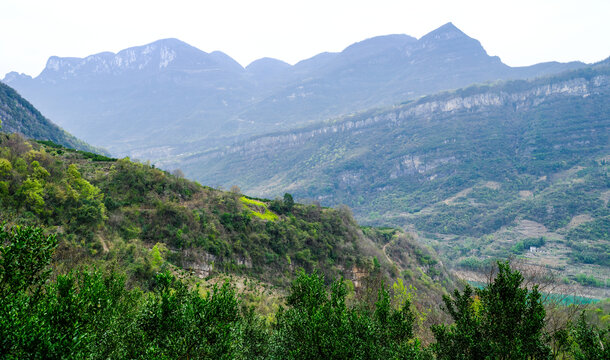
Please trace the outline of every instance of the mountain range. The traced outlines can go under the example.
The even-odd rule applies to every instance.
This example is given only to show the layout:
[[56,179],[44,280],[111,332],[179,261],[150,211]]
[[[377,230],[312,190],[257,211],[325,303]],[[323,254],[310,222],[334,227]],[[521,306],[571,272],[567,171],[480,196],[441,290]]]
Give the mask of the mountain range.
[[[51,57],[39,77],[9,72],[0,86],[0,351],[14,357],[201,358],[452,358],[461,353],[484,357],[607,358],[610,332],[599,329],[608,322],[610,299],[610,58],[595,64],[551,62],[513,69],[485,52],[480,44],[449,23],[418,39],[405,35],[380,36],[357,43],[338,53],[323,53],[293,65],[267,57],[243,67],[223,52],[206,53],[174,38],[113,53],[102,53],[82,58]],[[95,144],[145,161],[112,158],[61,128]],[[580,305],[597,302],[587,310]]]
[[50,57],[43,72],[35,78],[22,74],[8,73],[3,81],[13,87],[56,123],[93,145],[106,148],[116,155],[129,155],[137,158],[155,160],[226,145],[249,136],[286,129],[374,107],[388,105],[438,91],[458,88],[474,83],[511,79],[535,77],[581,67],[582,63],[544,63],[526,67],[510,67],[502,63],[499,58],[488,55],[479,42],[449,23],[418,39],[405,35],[391,35],[375,37],[351,45],[339,53],[322,53],[293,65],[275,59],[263,58],[243,67],[229,56],[219,51],[207,53],[176,39],[167,39],[113,53],[105,52],[82,58]]
[[[610,59],[591,65],[580,63],[546,63],[515,69],[488,55],[478,41],[469,37],[450,23],[418,39],[405,35],[380,36],[354,44],[339,53],[323,53],[293,65],[271,58],[259,59],[244,68],[223,52],[206,53],[176,39],[161,40],[148,45],[83,58],[50,58],[44,71],[36,78],[9,72],[4,80],[65,128],[88,141],[109,148],[113,154],[149,159],[164,169],[181,168],[187,176],[208,185],[230,187],[235,184],[252,196],[275,198],[289,191],[298,199],[317,202],[325,206],[350,205],[357,219],[365,224],[405,228],[436,251],[455,269],[479,271],[495,259],[516,256],[558,271],[565,281],[597,286],[610,276],[608,156]],[[35,115],[35,108],[7,86],[12,95]],[[41,137],[21,130],[27,137]],[[6,122],[9,131],[16,126]]]

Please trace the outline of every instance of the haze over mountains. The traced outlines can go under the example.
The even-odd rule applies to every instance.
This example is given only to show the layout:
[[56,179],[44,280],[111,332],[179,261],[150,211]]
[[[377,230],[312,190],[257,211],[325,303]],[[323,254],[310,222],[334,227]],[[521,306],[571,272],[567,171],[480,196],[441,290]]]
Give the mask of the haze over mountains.
[[31,104],[23,98],[12,88],[4,84],[0,83],[0,131],[8,133],[19,133],[29,138],[50,141],[71,148],[92,152],[103,153],[104,151],[98,148],[93,147],[79,139],[68,133],[46,118]]
[[350,46],[340,53],[322,53],[292,66],[278,60],[266,58],[255,61],[245,68],[222,52],[206,53],[176,39],[167,39],[114,53],[101,53],[81,59],[51,57],[42,73],[34,78],[22,74],[8,73],[3,81],[16,89],[46,115],[63,127],[92,144],[107,148],[114,154],[154,160],[226,145],[249,136],[293,127],[373,107],[388,105],[438,91],[462,87],[474,83],[506,79],[529,78],[581,67],[582,63],[545,63],[527,67],[512,68],[502,63],[499,58],[489,56],[478,41],[467,36],[449,22],[419,39],[404,35],[389,35],[368,39]]

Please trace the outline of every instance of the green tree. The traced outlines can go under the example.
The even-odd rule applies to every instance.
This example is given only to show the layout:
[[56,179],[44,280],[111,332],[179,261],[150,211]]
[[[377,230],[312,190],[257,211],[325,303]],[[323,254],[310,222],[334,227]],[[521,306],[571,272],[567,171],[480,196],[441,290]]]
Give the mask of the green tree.
[[28,208],[39,214],[41,214],[44,210],[45,202],[43,197],[44,193],[44,189],[42,184],[40,180],[34,179],[28,177],[22,184],[18,191],[18,197],[20,197]]
[[371,359],[404,358],[417,359],[424,355],[421,350],[418,342],[413,340],[413,325],[414,317],[410,310],[408,301],[400,310],[391,309],[389,293],[383,287],[379,292],[374,311],[370,312],[364,307],[351,308],[346,305],[345,298],[347,294],[346,286],[342,279],[332,283],[328,293],[323,277],[315,273],[310,275],[301,270],[292,284],[287,301],[288,308],[279,310],[276,316],[277,321],[271,341],[271,358],[284,359]]
[[536,286],[530,290],[522,286],[523,278],[519,271],[512,271],[508,263],[499,263],[497,275],[493,282],[483,289],[477,289],[474,297],[472,288],[467,285],[463,293],[456,290],[453,297],[444,296],[445,307],[455,323],[449,326],[443,325],[433,326],[432,330],[437,341],[432,347],[439,359],[482,359],[486,358],[501,359],[547,359],[551,351],[545,342],[544,324],[545,312]]
[[571,334],[573,342],[570,351],[575,360],[599,360],[610,359],[610,328],[603,330],[599,330],[597,327],[588,325],[585,317],[584,312],[582,312],[576,324],[572,328]]
[[0,158],[0,177],[4,177],[10,175],[12,168],[12,166],[9,160],[2,158]]
[[0,229],[0,295],[3,299],[13,293],[26,290],[32,287],[40,287],[47,278],[50,271],[48,266],[52,258],[52,254],[58,243],[57,239],[55,235],[45,236],[41,228],[15,226],[11,229],[4,224]]
[[[36,320],[36,316],[31,316],[37,308],[37,301],[42,294],[43,285],[47,279],[50,272],[48,268],[54,250],[57,246],[57,240],[55,236],[45,236],[42,230],[38,228],[16,226],[12,228],[3,225],[0,229],[0,357],[11,358],[10,354],[18,349],[23,340],[31,339],[40,329]],[[21,358],[17,354],[14,358]]]
[[[456,288],[452,298],[444,295],[443,300],[447,311],[455,323],[449,326],[443,324],[431,327],[437,342],[431,346],[438,359],[454,359],[458,360],[475,359],[485,359],[485,352],[482,342],[482,334],[479,316],[480,314],[479,307],[475,305],[475,299],[473,296],[473,289],[467,285],[462,294]],[[477,298],[477,305],[481,302]]]
[[187,359],[191,358],[204,359],[233,359],[238,357],[239,332],[235,331],[239,326],[240,317],[237,299],[233,288],[227,283],[219,287],[215,286],[207,296],[203,298],[196,290],[189,290],[187,286],[167,271],[156,276],[157,286],[154,294],[150,294],[140,310],[136,320],[137,327],[129,345],[130,351],[128,358],[136,358],[144,354],[148,357],[156,357],[176,359]]
[[294,200],[292,195],[288,193],[285,193],[283,199],[283,203],[284,211],[287,213],[291,212],[294,206]]
[[60,275],[46,287],[44,296],[36,306],[36,312],[31,316],[35,321],[36,331],[32,330],[20,339],[23,353],[33,357],[53,359],[117,359],[126,358],[129,349],[127,340],[133,332],[132,328],[141,297],[141,293],[137,291],[128,291],[125,286],[125,277],[114,272],[104,273],[98,270],[84,269],[64,275]]
[[49,172],[43,167],[42,167],[38,161],[34,160],[35,161],[32,161],[30,165],[32,170],[32,177],[38,180],[43,181],[50,176]]

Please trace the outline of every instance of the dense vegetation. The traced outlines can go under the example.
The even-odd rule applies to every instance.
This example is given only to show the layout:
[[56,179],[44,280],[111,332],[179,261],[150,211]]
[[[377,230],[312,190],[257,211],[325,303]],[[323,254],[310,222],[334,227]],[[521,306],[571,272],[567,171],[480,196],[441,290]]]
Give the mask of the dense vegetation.
[[536,286],[530,291],[526,288],[519,288],[524,279],[519,272],[512,272],[507,264],[499,263],[499,272],[493,283],[482,289],[476,289],[476,298],[468,285],[462,294],[456,289],[453,298],[444,297],[445,306],[456,324],[448,327],[443,325],[433,327],[433,331],[438,341],[434,346],[439,359],[455,359],[457,354],[464,354],[466,358],[489,358],[522,359],[527,358],[544,359],[550,356],[550,348],[544,341],[542,332],[545,314],[544,308],[540,300],[541,296]]
[[[494,356],[510,348],[516,357],[551,355],[575,358],[607,356],[608,341],[606,307],[571,325],[564,321],[559,329],[549,329],[538,293],[525,290],[519,273],[502,264],[494,284],[473,294],[469,287],[445,299],[446,316],[438,306],[443,289],[455,287],[434,254],[395,228],[358,228],[347,208],[333,209],[295,203],[290,194],[272,201],[245,197],[235,187],[230,193],[212,189],[156,169],[152,166],[75,151],[45,142],[28,142],[18,135],[0,136],[0,202],[4,224],[0,232],[0,352],[3,358],[102,358],[106,359],[145,358],[252,358],[287,359],[344,358],[381,359],[390,358],[433,359],[462,353],[463,358],[475,358],[482,353]],[[515,328],[523,330],[522,346],[513,347],[505,331]],[[256,278],[280,286],[258,292],[248,290]],[[221,273],[245,277],[242,283],[222,280]],[[279,295],[272,304],[267,298]]]
[[[240,194],[238,189],[227,192],[206,187],[144,164],[72,150],[43,141],[29,142],[17,135],[0,135],[0,200],[1,220],[13,224],[42,226],[60,240],[52,266],[65,272],[82,264],[97,263],[101,268],[115,267],[124,269],[129,283],[148,288],[154,285],[154,274],[162,269],[170,269],[176,274],[182,271],[193,282],[226,274],[253,278],[275,286],[280,291],[289,284],[294,269],[300,267],[310,271],[316,269],[328,279],[343,276],[358,285],[359,278],[372,269],[376,258],[386,276],[411,282],[418,288],[428,307],[441,299],[445,287],[452,287],[452,280],[437,260],[432,267],[427,260],[415,256],[394,265],[381,248],[389,242],[405,244],[404,254],[425,253],[434,258],[433,254],[415,243],[397,230],[360,228],[347,208],[332,209],[295,203],[289,193],[275,200],[249,198]],[[251,302],[266,302],[261,296],[255,295]]]
[[87,151],[100,152],[101,150],[93,147],[71,135],[44,117],[33,105],[23,98],[12,88],[0,82],[0,122],[2,132],[17,132],[29,138],[51,141],[68,147]]
[[236,297],[234,289],[227,282],[208,291],[189,286],[167,271],[158,273],[149,292],[127,287],[124,275],[87,268],[57,275],[49,280],[49,264],[59,241],[55,235],[46,236],[37,227],[0,228],[0,355],[6,359],[131,359],[135,358],[156,359],[399,359],[480,359],[485,358],[528,359],[607,359],[610,354],[610,331],[586,322],[584,313],[578,321],[551,334],[544,329],[545,309],[535,286],[531,291],[522,287],[523,276],[501,262],[497,276],[488,286],[473,293],[470,287],[445,298],[446,309],[453,319],[453,324],[437,324],[432,329],[436,340],[428,347],[423,346],[413,333],[415,319],[408,293],[395,290],[391,296],[383,283],[372,282],[378,289],[372,306],[363,298],[347,302],[348,289],[344,280],[334,280],[329,290],[322,276],[300,271],[292,282],[284,306],[278,309],[273,320],[268,323],[250,308],[244,307]]

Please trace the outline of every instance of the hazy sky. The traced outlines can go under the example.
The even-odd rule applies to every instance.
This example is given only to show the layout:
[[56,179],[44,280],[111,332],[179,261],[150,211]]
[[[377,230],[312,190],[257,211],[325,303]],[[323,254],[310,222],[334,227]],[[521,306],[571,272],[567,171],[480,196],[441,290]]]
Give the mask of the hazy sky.
[[497,55],[510,66],[527,65],[548,60],[596,62],[610,56],[610,0],[513,0],[509,1],[427,0],[304,0],[211,0],[188,1],[174,0],[155,1],[107,0],[0,0],[0,79],[6,72],[17,71],[36,76],[42,71],[48,57],[53,55],[82,57],[104,51],[116,52],[127,47],[145,44],[161,38],[176,37],[207,52],[221,50],[245,66],[255,59],[266,56],[293,63],[324,51],[340,51],[351,43],[375,36],[393,33],[404,33],[418,38],[449,21],[470,36],[479,40],[490,55]]

